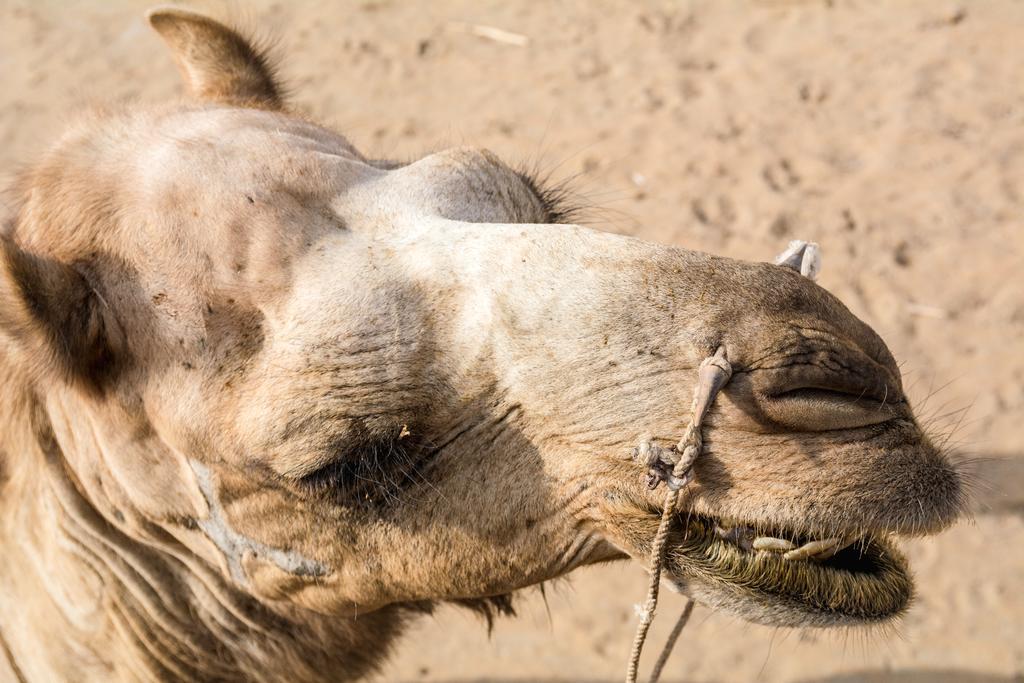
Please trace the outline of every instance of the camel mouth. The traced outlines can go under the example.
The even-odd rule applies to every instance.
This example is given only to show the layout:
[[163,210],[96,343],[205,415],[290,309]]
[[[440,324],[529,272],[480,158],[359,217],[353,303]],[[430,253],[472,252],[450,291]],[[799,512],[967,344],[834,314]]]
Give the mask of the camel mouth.
[[780,626],[832,626],[876,623],[891,620],[905,611],[913,595],[913,583],[904,557],[882,533],[850,532],[816,536],[799,528],[721,520],[690,512],[676,518],[684,534],[669,550],[670,566],[679,573],[689,592],[704,602],[732,611],[751,621]]

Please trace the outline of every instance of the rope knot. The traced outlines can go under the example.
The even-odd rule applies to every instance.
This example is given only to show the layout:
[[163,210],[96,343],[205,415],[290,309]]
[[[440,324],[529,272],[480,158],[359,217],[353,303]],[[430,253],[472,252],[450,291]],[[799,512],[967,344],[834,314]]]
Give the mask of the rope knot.
[[653,613],[650,608],[650,604],[644,604],[636,603],[634,606],[634,610],[641,624],[649,625],[653,620]]
[[698,367],[698,379],[691,405],[691,418],[681,439],[675,446],[663,447],[653,443],[649,439],[644,439],[634,451],[634,458],[647,466],[646,483],[649,490],[655,490],[663,481],[670,491],[679,491],[692,480],[692,468],[703,447],[701,427],[715,397],[732,376],[732,368],[725,356],[724,347],[720,347],[715,355],[705,358]]
[[647,471],[645,480],[648,488],[654,491],[663,481],[671,490],[678,490],[688,483],[688,479],[680,473],[676,473],[678,463],[682,461],[685,454],[681,453],[676,446],[663,447],[648,441],[643,441],[634,451],[634,459],[646,465]]

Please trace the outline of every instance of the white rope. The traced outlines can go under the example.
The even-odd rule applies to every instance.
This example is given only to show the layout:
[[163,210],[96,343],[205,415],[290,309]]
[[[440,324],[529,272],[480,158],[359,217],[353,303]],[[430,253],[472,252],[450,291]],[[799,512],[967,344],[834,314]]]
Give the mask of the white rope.
[[[704,419],[718,393],[731,377],[732,369],[725,356],[725,347],[720,347],[713,356],[706,358],[700,365],[691,408],[691,417],[683,437],[677,445],[670,449],[660,449],[644,441],[637,450],[637,455],[645,459],[649,468],[648,481],[652,489],[665,480],[667,490],[658,529],[652,544],[650,556],[650,577],[646,599],[642,607],[625,679],[626,683],[636,683],[641,655],[657,607],[665,547],[678,501],[678,491],[691,481],[693,463],[701,452],[703,443],[701,428]],[[656,683],[681,631],[686,624],[693,609],[692,598],[685,607],[667,641],[652,672],[651,683]],[[671,473],[665,471],[667,463],[672,463]]]

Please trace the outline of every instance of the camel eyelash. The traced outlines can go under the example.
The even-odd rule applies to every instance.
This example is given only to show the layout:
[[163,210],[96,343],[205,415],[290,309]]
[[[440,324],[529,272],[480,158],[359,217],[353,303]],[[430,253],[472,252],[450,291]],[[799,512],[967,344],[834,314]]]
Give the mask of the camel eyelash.
[[422,480],[421,470],[431,458],[433,451],[421,444],[406,444],[397,439],[383,439],[368,441],[357,447],[349,448],[329,463],[299,478],[297,482],[304,490],[317,494],[328,494],[341,497],[349,502],[397,503],[408,487]]

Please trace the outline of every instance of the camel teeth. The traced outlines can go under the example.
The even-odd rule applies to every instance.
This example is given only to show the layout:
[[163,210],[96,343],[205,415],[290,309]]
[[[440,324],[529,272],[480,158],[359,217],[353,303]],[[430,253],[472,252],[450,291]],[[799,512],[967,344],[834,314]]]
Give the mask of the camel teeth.
[[765,551],[777,553],[785,553],[796,548],[795,544],[788,540],[774,537],[759,537],[754,539],[752,546],[754,550]]
[[799,547],[784,554],[783,558],[789,561],[809,559],[825,559],[833,555],[842,548],[843,539],[839,538],[830,538],[825,540],[809,542]]
[[795,543],[787,539],[769,536],[758,536],[752,527],[720,523],[714,526],[714,533],[720,538],[746,551],[754,551],[781,555],[786,561],[815,560],[822,561],[828,559],[853,542],[852,537],[833,537],[822,540],[814,540],[797,547]]

